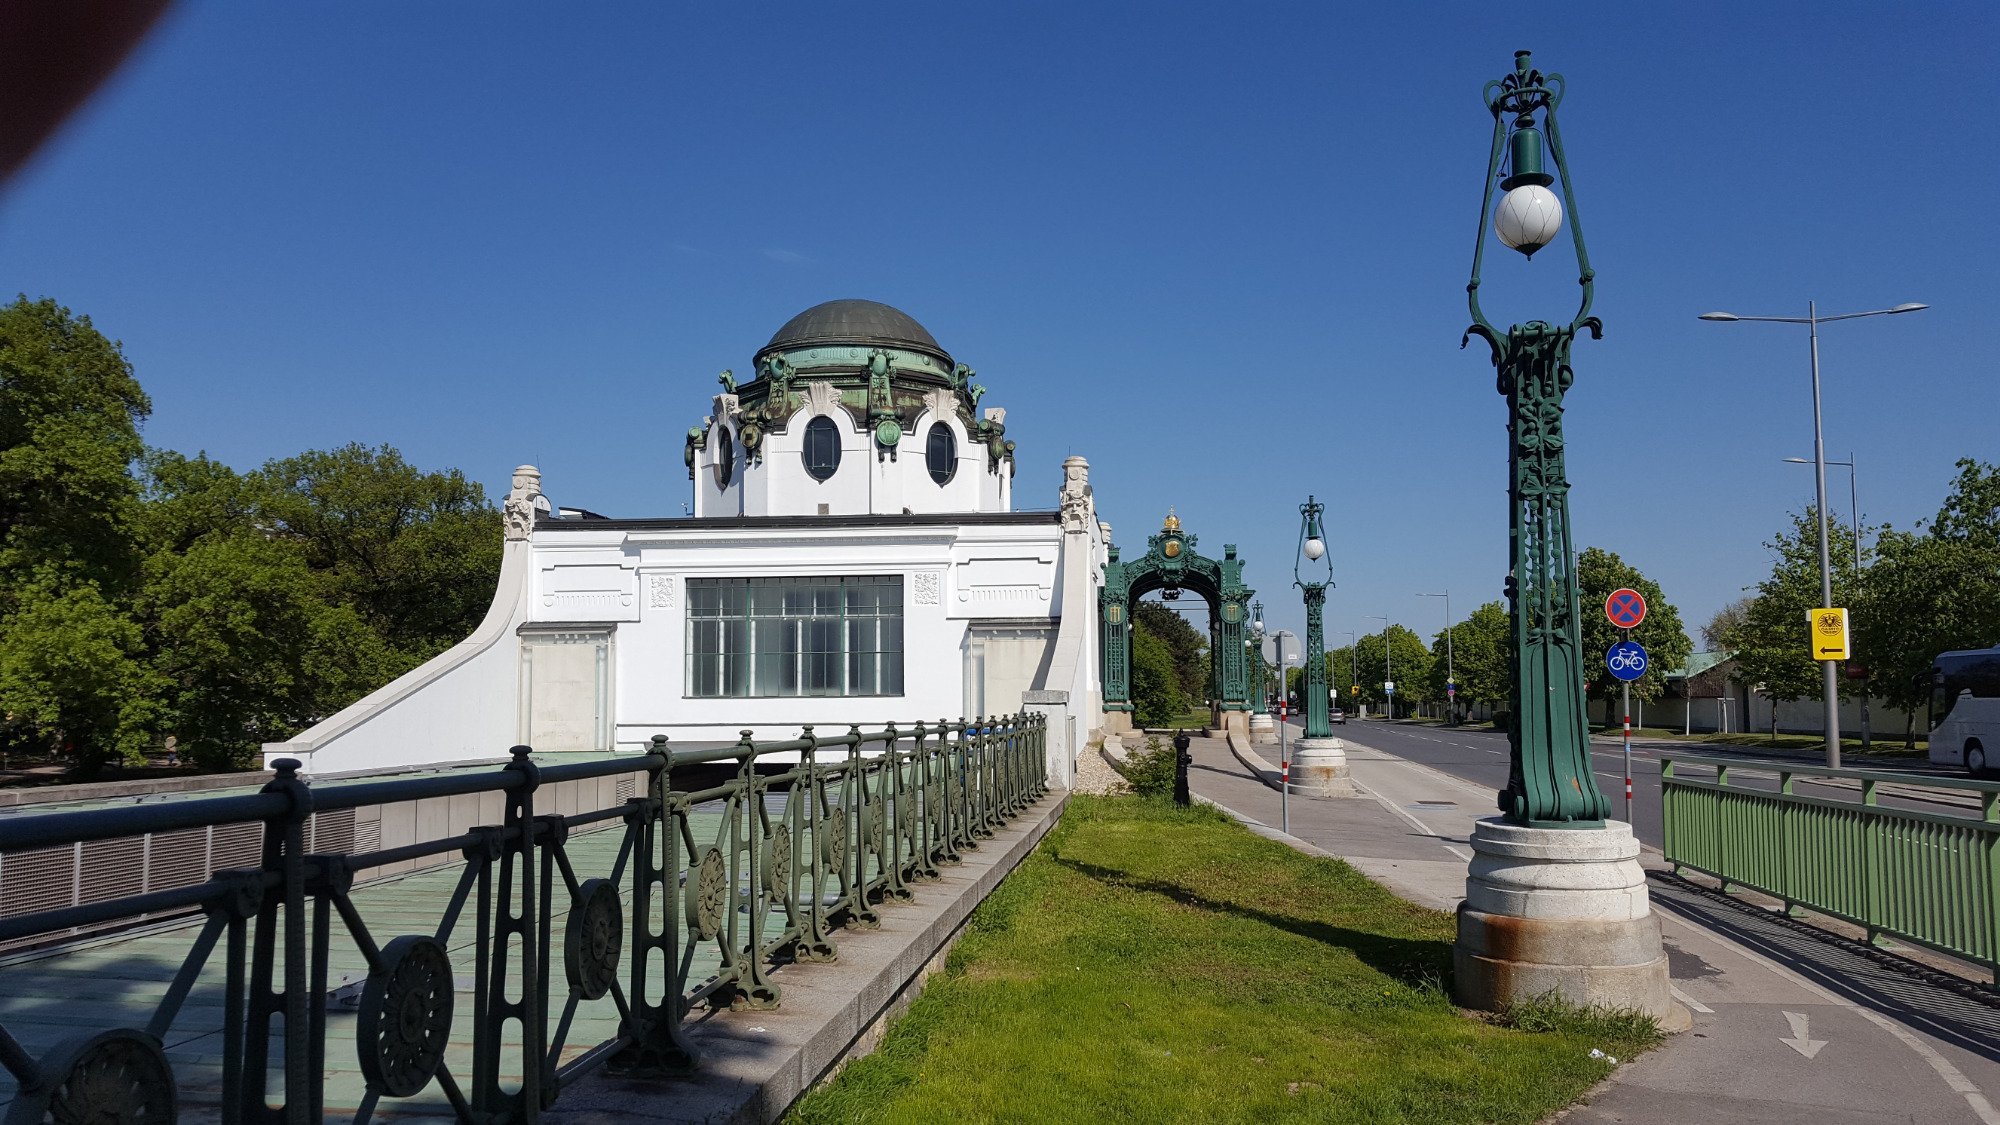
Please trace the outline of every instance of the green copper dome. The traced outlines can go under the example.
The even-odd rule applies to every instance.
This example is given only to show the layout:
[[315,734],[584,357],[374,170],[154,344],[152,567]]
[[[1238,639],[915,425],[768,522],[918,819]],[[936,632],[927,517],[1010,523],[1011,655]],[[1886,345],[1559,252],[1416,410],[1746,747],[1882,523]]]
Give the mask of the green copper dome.
[[823,347],[881,347],[902,348],[924,353],[946,360],[948,370],[950,358],[931,334],[909,315],[884,303],[859,299],[837,299],[814,306],[789,319],[757,354],[759,358],[771,352]]

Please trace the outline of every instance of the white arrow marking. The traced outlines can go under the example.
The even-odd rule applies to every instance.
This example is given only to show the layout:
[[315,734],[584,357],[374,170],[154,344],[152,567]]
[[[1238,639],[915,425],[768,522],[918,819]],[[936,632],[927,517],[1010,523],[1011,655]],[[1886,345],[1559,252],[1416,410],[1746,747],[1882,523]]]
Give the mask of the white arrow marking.
[[1779,1041],[1791,1047],[1810,1060],[1826,1045],[1826,1041],[1814,1040],[1809,1037],[1809,1024],[1808,1015],[1788,1011],[1783,1012],[1792,1033],[1792,1038],[1781,1037]]

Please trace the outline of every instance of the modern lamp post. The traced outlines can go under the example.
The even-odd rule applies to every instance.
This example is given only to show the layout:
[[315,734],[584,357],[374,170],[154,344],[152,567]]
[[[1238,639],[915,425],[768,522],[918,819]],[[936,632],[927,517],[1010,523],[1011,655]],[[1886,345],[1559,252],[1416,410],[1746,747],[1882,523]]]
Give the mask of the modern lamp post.
[[[1847,467],[1850,471],[1850,512],[1852,547],[1852,569],[1858,586],[1862,564],[1861,539],[1859,527],[1858,493],[1856,481],[1856,455],[1851,452],[1848,461],[1825,461],[1826,466]],[[1861,738],[1863,752],[1869,751],[1872,743],[1870,725],[1869,693],[1865,674],[1858,677],[1861,681],[1860,706]],[[1809,458],[1789,457],[1782,459],[1787,463],[1809,465],[1815,463]]]
[[1450,595],[1448,590],[1441,593],[1420,593],[1416,596],[1437,597],[1443,598],[1447,623],[1447,721],[1455,721],[1455,668],[1452,635],[1453,624],[1449,604]]
[[1383,631],[1385,668],[1384,683],[1386,720],[1394,721],[1393,696],[1393,670],[1389,644],[1390,640],[1389,630],[1390,618],[1385,615],[1364,615],[1369,619],[1377,619],[1385,621]]
[[1311,496],[1300,508],[1301,524],[1299,547],[1295,563],[1295,584],[1303,593],[1307,622],[1301,692],[1306,729],[1298,745],[1298,783],[1302,791],[1313,796],[1351,796],[1354,792],[1345,757],[1344,743],[1331,735],[1323,622],[1323,612],[1327,588],[1333,585],[1322,523],[1324,506]]
[[[1809,328],[1814,450],[1813,461],[1816,473],[1817,532],[1820,562],[1823,607],[1832,607],[1832,586],[1826,494],[1826,465],[1823,435],[1818,347],[1818,326],[1824,323],[1867,317],[1921,311],[1929,306],[1919,303],[1905,303],[1891,308],[1828,316],[1817,315],[1816,303],[1809,301],[1807,317],[1743,316],[1725,312],[1710,312],[1698,316],[1703,321],[1803,324]],[[1838,710],[1838,661],[1821,660],[1826,760],[1829,768],[1840,767],[1840,722]]]
[[1261,601],[1252,602],[1251,642],[1258,671],[1258,697],[1254,700],[1253,714],[1269,715],[1269,694],[1268,675],[1262,653],[1265,626]]
[[[1600,338],[1603,324],[1591,313],[1594,285],[1557,118],[1568,83],[1534,68],[1529,51],[1518,51],[1513,72],[1483,88],[1494,129],[1467,299],[1472,319],[1461,346],[1475,336],[1486,341],[1509,412],[1509,565],[1505,586],[1510,608],[1509,664],[1512,678],[1509,781],[1498,802],[1502,816],[1481,819],[1468,840],[1474,850],[1454,948],[1456,999],[1465,1006],[1495,1011],[1548,992],[1579,1006],[1635,1009],[1672,1031],[1688,1026],[1689,1015],[1671,996],[1658,920],[1651,913],[1639,845],[1628,823],[1606,821],[1609,806],[1592,769],[1583,685],[1594,656],[1584,652],[1564,453],[1563,398],[1574,382],[1571,346],[1581,330]],[[1531,321],[1501,331],[1484,316],[1478,297],[1488,215],[1500,243],[1531,257],[1557,237],[1567,213],[1581,293],[1578,310],[1566,324]],[[1544,141],[1554,168],[1544,165]]]

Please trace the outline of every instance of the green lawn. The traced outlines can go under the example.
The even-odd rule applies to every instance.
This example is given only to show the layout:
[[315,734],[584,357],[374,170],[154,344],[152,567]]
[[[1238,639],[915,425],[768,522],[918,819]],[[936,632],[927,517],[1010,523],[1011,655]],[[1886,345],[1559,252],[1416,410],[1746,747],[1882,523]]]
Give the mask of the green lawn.
[[1652,1041],[1650,1023],[1541,1011],[1514,1021],[1534,1032],[1460,1014],[1445,993],[1453,919],[1397,899],[1343,863],[1305,856],[1251,834],[1217,813],[1133,797],[1078,797],[1048,839],[977,911],[949,963],[875,1051],[799,1103],[787,1120],[797,1123],[1096,1122],[1534,1122],[1573,1100],[1611,1070],[1590,1048],[1624,1058]]

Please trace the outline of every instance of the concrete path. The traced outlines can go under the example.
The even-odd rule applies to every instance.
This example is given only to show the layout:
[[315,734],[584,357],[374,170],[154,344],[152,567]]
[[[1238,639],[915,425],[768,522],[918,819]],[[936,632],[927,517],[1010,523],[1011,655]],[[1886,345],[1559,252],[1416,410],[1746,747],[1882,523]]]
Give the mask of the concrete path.
[[[2000,1124],[2000,1008],[1795,927],[1765,911],[1694,890],[1656,873],[1651,889],[1662,923],[1677,995],[1694,1011],[1695,1028],[1623,1067],[1562,1120],[1633,1125],[1756,1122],[1840,1123],[1883,1122]],[[1289,799],[1291,835],[1312,849],[1338,855],[1410,901],[1450,911],[1462,897],[1473,822],[1494,810],[1493,790],[1361,744],[1342,732],[1360,797],[1342,800]],[[1199,739],[1193,744],[1192,790],[1245,818],[1275,830],[1284,816],[1280,795],[1262,781],[1276,747],[1254,747],[1246,763],[1220,739]]]

